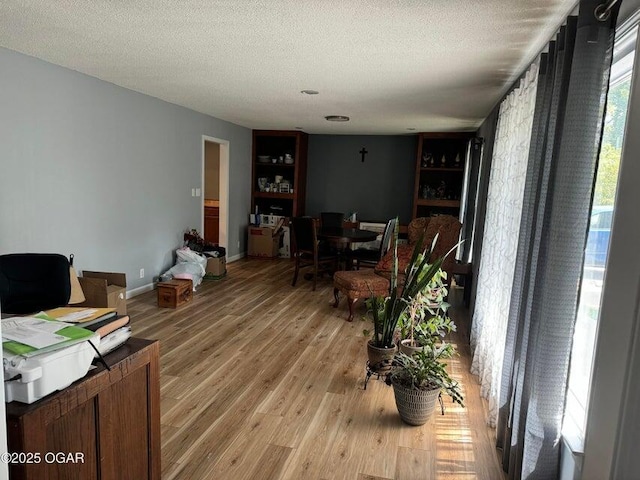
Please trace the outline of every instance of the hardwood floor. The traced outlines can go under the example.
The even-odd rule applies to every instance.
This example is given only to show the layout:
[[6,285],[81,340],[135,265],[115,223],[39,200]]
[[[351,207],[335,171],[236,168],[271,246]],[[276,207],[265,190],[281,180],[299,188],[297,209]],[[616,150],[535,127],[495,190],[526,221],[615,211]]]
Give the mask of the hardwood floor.
[[[464,332],[451,339],[462,354],[450,363],[450,373],[463,384],[466,409],[445,400],[446,415],[435,414],[424,427],[405,426],[398,416],[391,388],[373,378],[364,391],[366,351],[363,333],[368,324],[356,319],[365,313],[362,305],[354,323],[346,322],[347,310],[344,298],[337,310],[332,307],[332,282],[327,278],[319,279],[317,292],[312,292],[310,282],[300,278],[296,287],[291,287],[292,263],[286,260],[243,260],[230,264],[226,278],[201,284],[192,302],[176,310],[157,308],[155,290],[128,301],[134,336],[160,340],[161,350],[162,479],[226,479],[361,480],[408,479],[504,479],[494,446],[493,431],[486,427],[476,380],[468,373],[470,360]],[[468,322],[464,308],[453,308],[452,314],[462,333]]]

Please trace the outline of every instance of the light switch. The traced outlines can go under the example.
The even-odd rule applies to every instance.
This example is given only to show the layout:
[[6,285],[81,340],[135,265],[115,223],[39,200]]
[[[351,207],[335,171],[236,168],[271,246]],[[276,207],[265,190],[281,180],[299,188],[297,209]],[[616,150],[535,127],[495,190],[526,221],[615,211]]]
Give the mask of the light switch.
[[196,196],[195,192],[195,188],[192,188],[191,193],[192,197],[195,197]]
[[195,191],[195,195],[196,197],[200,197],[201,195],[201,190],[200,188],[196,188]]

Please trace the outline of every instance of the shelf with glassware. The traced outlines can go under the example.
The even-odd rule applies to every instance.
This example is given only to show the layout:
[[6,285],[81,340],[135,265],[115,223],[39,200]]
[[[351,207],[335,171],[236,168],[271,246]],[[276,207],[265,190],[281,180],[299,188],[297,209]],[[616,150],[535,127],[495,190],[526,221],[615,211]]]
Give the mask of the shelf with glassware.
[[413,218],[443,214],[460,216],[461,199],[470,140],[475,135],[470,132],[453,132],[451,133],[418,133],[418,146],[416,162],[415,185],[413,207]]
[[306,187],[307,150],[308,140],[307,134],[299,131],[281,131],[253,130],[252,173],[252,213],[258,207],[260,213],[288,216],[297,216],[304,215]]

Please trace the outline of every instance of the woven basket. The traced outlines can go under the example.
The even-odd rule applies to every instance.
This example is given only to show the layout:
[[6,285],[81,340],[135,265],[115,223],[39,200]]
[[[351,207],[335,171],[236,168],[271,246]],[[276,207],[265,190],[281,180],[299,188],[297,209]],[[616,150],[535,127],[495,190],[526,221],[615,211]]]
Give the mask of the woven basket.
[[398,409],[401,418],[406,424],[417,426],[422,425],[428,421],[434,410],[440,392],[439,388],[431,390],[418,390],[405,387],[395,382],[392,376],[392,381],[397,409]]
[[396,346],[389,348],[381,348],[373,346],[371,339],[367,343],[367,350],[369,362],[369,369],[374,373],[383,375],[391,372],[393,359],[396,352]]

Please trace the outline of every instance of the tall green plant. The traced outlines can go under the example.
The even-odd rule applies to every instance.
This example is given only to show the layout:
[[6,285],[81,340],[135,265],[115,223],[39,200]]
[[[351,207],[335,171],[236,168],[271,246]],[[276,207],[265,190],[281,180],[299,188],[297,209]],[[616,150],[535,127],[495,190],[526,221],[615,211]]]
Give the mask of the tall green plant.
[[444,257],[436,259],[431,264],[429,261],[438,237],[437,234],[428,250],[423,248],[424,232],[414,247],[411,258],[406,268],[404,284],[400,289],[398,283],[398,262],[397,249],[399,228],[397,220],[394,231],[393,252],[393,260],[390,280],[389,293],[387,297],[373,297],[368,300],[367,304],[371,313],[374,326],[373,345],[382,348],[390,348],[394,346],[394,334],[399,322],[414,298],[426,291],[429,285],[438,273],[446,256],[456,248],[452,248]]

